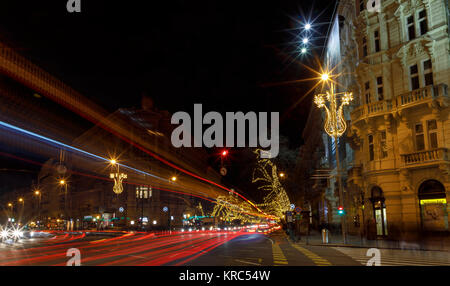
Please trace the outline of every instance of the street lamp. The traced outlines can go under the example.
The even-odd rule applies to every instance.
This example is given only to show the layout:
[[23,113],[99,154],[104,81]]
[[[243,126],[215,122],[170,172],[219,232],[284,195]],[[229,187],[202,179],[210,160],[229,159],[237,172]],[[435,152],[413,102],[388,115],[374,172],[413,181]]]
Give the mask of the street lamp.
[[11,210],[11,217],[13,217],[13,204],[12,203],[8,203],[8,206]]
[[306,36],[305,38],[303,38],[302,42],[305,44],[307,44],[309,40]]
[[304,26],[305,30],[309,30],[311,28],[311,24],[308,23]]
[[40,219],[41,205],[41,192],[39,190],[35,190],[34,193],[34,195],[38,196],[38,220],[40,223]]
[[59,183],[62,188],[64,185],[64,217],[67,221],[68,220],[67,207],[67,199],[68,187],[68,183],[64,180],[66,179],[60,179]]
[[[326,112],[326,117],[324,127],[326,133],[334,139],[336,154],[336,161],[337,175],[339,186],[339,202],[340,206],[344,206],[343,188],[341,175],[340,172],[340,166],[338,142],[337,141],[339,137],[343,135],[347,127],[343,113],[343,107],[349,104],[353,99],[352,93],[345,92],[335,93],[334,90],[334,84],[328,73],[324,73],[320,76],[322,81],[327,82],[330,80],[330,90],[325,93],[327,94],[319,94],[315,95],[314,101],[318,108],[324,108]],[[346,227],[346,215],[341,215],[341,224],[344,244],[347,240]],[[340,97],[340,103],[338,107],[338,100]]]
[[113,192],[117,194],[118,195],[123,192],[123,188],[122,181],[127,178],[127,174],[121,173],[120,174],[119,165],[116,160],[117,159],[111,159],[110,161],[111,165],[116,166],[117,168],[115,173],[110,173],[110,178],[114,180]]
[[174,182],[178,179],[177,178],[176,176],[172,176],[171,179],[172,182]]

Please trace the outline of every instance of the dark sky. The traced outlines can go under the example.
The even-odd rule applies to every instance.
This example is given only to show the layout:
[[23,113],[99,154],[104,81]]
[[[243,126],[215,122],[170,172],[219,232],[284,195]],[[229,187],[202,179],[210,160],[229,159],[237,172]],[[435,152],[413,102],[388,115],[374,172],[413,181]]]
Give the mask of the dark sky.
[[[335,2],[330,0],[276,0],[271,1],[241,0],[222,0],[132,1],[82,0],[82,13],[67,13],[65,0],[0,0],[0,40],[7,42],[25,56],[111,112],[121,107],[140,106],[141,93],[145,92],[154,99],[157,107],[171,112],[186,111],[193,113],[193,103],[202,103],[204,112],[213,110],[221,112],[254,111],[279,111],[281,116],[280,133],[288,138],[289,148],[298,148],[302,143],[301,135],[311,104],[312,94],[299,104],[295,105],[312,85],[313,81],[293,84],[270,85],[311,77],[311,73],[298,62],[318,69],[313,55],[320,56],[324,40]],[[250,167],[243,173],[239,171],[253,155],[244,153],[234,155],[230,154],[231,169],[228,175],[231,182],[247,181],[252,176]],[[299,29],[305,22],[314,19],[312,36],[309,55],[298,58],[301,39]],[[81,120],[73,120],[79,125],[86,124]],[[2,179],[11,177],[5,172]],[[21,169],[21,163],[14,168]]]
[[[6,39],[22,53],[88,97],[112,111],[120,107],[138,106],[142,91],[146,92],[155,100],[157,107],[174,112],[182,110],[192,112],[194,103],[203,103],[203,111],[279,111],[282,117],[281,133],[289,137],[291,146],[296,147],[301,144],[301,133],[310,105],[311,96],[289,112],[289,108],[309,89],[311,83],[295,84],[268,87],[264,84],[310,77],[310,73],[300,65],[291,60],[298,56],[299,42],[299,23],[317,16],[316,23],[329,21],[335,1],[316,0],[244,1],[181,0],[175,1],[130,1],[82,0],[82,13],[67,13],[65,0],[52,1],[48,0],[33,1],[13,0],[2,0],[0,6],[0,30],[2,38]],[[317,27],[312,44],[316,47],[313,52],[320,54],[323,38],[329,26],[325,24]],[[315,66],[311,56],[298,59],[305,64]]]

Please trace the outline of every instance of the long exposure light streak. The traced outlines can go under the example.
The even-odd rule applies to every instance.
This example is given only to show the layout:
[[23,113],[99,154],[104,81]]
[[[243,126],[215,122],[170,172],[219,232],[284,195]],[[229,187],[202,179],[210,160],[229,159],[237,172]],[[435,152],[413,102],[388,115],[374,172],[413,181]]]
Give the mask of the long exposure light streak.
[[[56,145],[72,151],[78,152],[80,153],[99,160],[104,161],[109,163],[110,159],[105,158],[91,153],[75,147],[69,145],[58,141],[30,131],[21,128],[7,123],[0,120],[0,126],[1,126],[20,132],[33,137],[39,139],[43,140],[49,143],[52,143]],[[134,171],[138,173],[150,176],[166,182],[170,182],[167,179],[159,177],[155,175],[126,165],[120,164],[120,166]]]
[[[7,123],[0,120],[0,126],[31,136],[35,138],[40,139],[46,142],[51,143],[63,148],[83,154],[92,158],[110,163],[111,160],[103,157],[69,145],[53,139],[47,137],[21,128]],[[195,177],[200,179],[205,180],[221,188],[237,194],[252,206],[256,208],[260,212],[267,216],[268,215],[264,213],[247,199],[243,196],[238,193],[220,185],[214,182],[210,181],[190,172],[173,165],[175,167],[181,171],[187,173]],[[138,173],[150,176],[156,178],[165,182],[169,182],[169,180],[129,166],[122,164],[119,165],[123,167],[129,169]],[[144,151],[149,152],[144,148],[140,148]],[[163,160],[165,159],[159,158]],[[170,164],[170,162],[166,162]]]

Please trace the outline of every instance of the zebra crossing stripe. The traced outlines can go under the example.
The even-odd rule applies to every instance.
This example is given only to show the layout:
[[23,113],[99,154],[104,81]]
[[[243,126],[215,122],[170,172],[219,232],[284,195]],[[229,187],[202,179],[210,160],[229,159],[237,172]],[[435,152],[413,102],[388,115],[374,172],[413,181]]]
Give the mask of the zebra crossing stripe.
[[[450,261],[428,260],[422,257],[415,258],[416,253],[409,257],[402,253],[402,255],[392,256],[396,254],[387,254],[383,253],[381,257],[381,261],[380,262],[382,266],[450,266]],[[362,250],[344,249],[337,247],[335,249],[349,256],[356,261],[360,262],[361,264],[365,265],[370,258],[366,256],[361,255]],[[441,259],[444,257],[438,257]]]
[[310,251],[309,250],[299,246],[291,243],[292,246],[310,259],[317,265],[320,266],[330,266],[332,265],[329,261],[324,258],[321,257]]
[[288,263],[288,262],[279,245],[275,243],[273,245],[272,243],[273,258],[274,264],[275,266],[280,265],[287,265]]

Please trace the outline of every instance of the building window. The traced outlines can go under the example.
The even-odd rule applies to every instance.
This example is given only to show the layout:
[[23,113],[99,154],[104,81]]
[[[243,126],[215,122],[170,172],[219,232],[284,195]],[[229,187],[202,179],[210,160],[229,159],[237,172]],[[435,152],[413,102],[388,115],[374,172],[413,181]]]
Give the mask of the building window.
[[387,152],[386,135],[386,131],[381,131],[380,146],[381,151],[380,149],[381,158],[386,158],[387,156]]
[[141,186],[137,187],[136,188],[136,198],[139,199],[147,199],[151,197],[152,195],[152,188]]
[[361,12],[365,9],[364,2],[366,0],[359,0],[359,11]]
[[410,67],[410,72],[411,86],[411,90],[415,90],[420,88],[419,80],[418,67],[416,63],[415,65],[411,66]]
[[419,12],[418,17],[420,31],[420,35],[423,35],[427,33],[428,31],[427,19],[426,10],[423,10]]
[[363,37],[362,42],[363,57],[367,57],[368,53],[367,46],[367,41],[366,37]]
[[432,85],[433,85],[433,81],[432,64],[431,59],[429,59],[423,62],[424,80],[425,78],[425,86]]
[[425,149],[424,136],[423,129],[423,125],[420,123],[416,124],[415,127],[416,150],[419,151],[420,151]]
[[370,95],[370,82],[366,82],[365,85],[365,100],[366,104],[369,104],[371,102]]
[[429,143],[431,149],[435,149],[438,148],[437,131],[437,124],[436,120],[430,120],[428,121],[427,122],[427,127],[428,131]]
[[369,161],[373,161],[374,159],[374,150],[373,137],[372,135],[368,135],[369,149]]
[[375,30],[374,33],[374,42],[375,52],[379,52],[380,50],[380,41],[379,30]]
[[415,31],[414,16],[410,15],[412,16],[407,17],[407,26],[408,36],[408,40],[411,40],[415,39],[416,35],[415,36]]
[[383,81],[382,77],[377,77],[377,90],[378,100],[380,101],[384,99],[383,88]]

